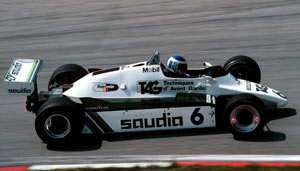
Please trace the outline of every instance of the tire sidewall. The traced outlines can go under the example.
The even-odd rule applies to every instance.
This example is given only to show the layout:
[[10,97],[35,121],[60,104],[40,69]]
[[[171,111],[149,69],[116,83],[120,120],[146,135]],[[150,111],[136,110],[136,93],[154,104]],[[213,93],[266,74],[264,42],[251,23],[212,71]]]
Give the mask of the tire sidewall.
[[260,83],[261,77],[261,72],[259,67],[257,63],[251,58],[247,56],[235,56],[226,61],[223,67],[224,69],[225,70],[230,73],[234,70],[241,68],[242,69],[246,69],[246,70],[251,78],[247,80],[250,81],[257,83]]
[[[241,97],[241,98],[234,97],[228,101],[228,103],[225,108],[224,111],[223,119],[225,123],[225,125],[229,132],[233,133],[234,136],[242,137],[253,136],[258,136],[261,132],[265,124],[265,119],[263,106],[261,102],[254,98],[249,98],[249,99]],[[256,109],[259,115],[260,119],[260,121],[256,128],[250,132],[241,132],[235,129],[231,124],[230,116],[232,111],[237,107],[242,105],[248,105]]]
[[[61,107],[54,107],[47,109],[38,114],[35,121],[35,128],[38,135],[44,142],[50,145],[61,145],[65,144],[70,143],[72,139],[76,137],[79,134],[83,127],[83,123],[78,116],[78,111],[77,113],[72,110],[67,110]],[[65,117],[69,120],[71,126],[70,132],[62,138],[54,138],[48,135],[48,134],[45,129],[45,123],[48,118],[55,114],[59,114]]]
[[64,77],[74,77],[72,81],[71,81],[72,83],[78,80],[88,74],[88,70],[87,72],[82,66],[75,64],[66,64],[59,67],[54,71],[49,80],[48,85],[48,90],[51,90],[53,83],[57,81],[57,79],[58,79],[63,76]]

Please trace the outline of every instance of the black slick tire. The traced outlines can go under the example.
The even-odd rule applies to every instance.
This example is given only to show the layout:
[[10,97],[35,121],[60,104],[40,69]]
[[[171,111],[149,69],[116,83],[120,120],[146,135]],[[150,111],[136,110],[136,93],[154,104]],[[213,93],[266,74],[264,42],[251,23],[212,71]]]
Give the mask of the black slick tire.
[[261,72],[258,64],[251,58],[247,56],[245,56],[239,55],[241,56],[236,56],[231,58],[225,62],[224,67],[223,65],[224,70],[230,73],[237,78],[243,79],[246,80],[257,83],[260,83],[261,79]]
[[37,133],[41,140],[49,145],[58,146],[62,146],[71,143],[73,139],[77,137],[81,132],[83,128],[84,124],[84,116],[82,112],[75,107],[61,105],[51,104],[55,99],[44,103],[38,112],[35,122],[35,128]]
[[225,106],[223,116],[223,121],[225,125],[229,132],[230,132],[236,137],[244,138],[249,137],[255,137],[259,136],[262,131],[265,124],[264,106],[260,99],[252,95],[248,94],[242,94],[234,96],[227,102]]
[[57,68],[52,74],[48,83],[48,90],[51,90],[54,86],[55,85],[56,87],[64,84],[71,84],[88,74],[88,70],[87,72],[82,66],[75,64],[66,64]]

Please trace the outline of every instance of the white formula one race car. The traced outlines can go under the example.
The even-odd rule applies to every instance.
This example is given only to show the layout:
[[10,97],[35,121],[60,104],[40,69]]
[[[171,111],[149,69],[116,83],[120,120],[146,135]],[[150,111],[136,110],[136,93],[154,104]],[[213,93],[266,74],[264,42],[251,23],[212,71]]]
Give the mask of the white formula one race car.
[[204,68],[187,70],[187,77],[177,77],[171,74],[170,70],[160,61],[159,53],[155,52],[149,61],[142,62],[104,70],[98,69],[92,69],[86,70],[77,64],[66,64],[56,69],[49,80],[48,91],[37,92],[37,74],[42,65],[42,60],[24,59],[15,59],[4,79],[4,86],[10,95],[20,95],[27,96],[26,109],[36,114],[35,128],[38,135],[46,144],[57,145],[66,144],[82,132],[97,134],[121,133],[164,130],[172,130],[215,127],[219,125],[223,125],[236,136],[257,136],[263,129],[266,123],[272,119],[274,110],[285,106],[288,102],[286,97],[278,91],[259,84],[261,75],[259,67],[254,60],[246,56],[237,56],[230,59],[223,66],[213,66],[208,63],[204,63]]

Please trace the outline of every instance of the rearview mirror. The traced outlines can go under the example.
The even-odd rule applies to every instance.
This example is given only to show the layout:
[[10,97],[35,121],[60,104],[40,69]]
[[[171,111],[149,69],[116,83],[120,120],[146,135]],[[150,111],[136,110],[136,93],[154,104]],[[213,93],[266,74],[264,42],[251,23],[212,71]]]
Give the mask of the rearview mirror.
[[212,64],[208,63],[209,62],[204,62],[204,66],[205,68],[212,67]]

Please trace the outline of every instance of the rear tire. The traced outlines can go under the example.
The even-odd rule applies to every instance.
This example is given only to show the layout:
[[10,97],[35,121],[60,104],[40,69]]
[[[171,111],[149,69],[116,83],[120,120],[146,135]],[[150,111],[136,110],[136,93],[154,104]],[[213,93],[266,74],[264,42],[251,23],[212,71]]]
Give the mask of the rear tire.
[[258,136],[262,131],[265,124],[264,107],[262,102],[256,97],[252,95],[248,94],[241,94],[233,97],[228,101],[224,109],[224,121],[227,128],[234,136],[239,137],[249,137]]
[[235,56],[226,61],[226,62],[223,67],[226,71],[230,73],[237,78],[246,80],[257,83],[260,83],[261,79],[261,72],[259,67],[257,63],[251,58],[247,56]]
[[88,74],[88,73],[82,66],[75,64],[66,64],[57,68],[53,73],[48,83],[48,90],[50,91],[52,88],[60,86],[64,84],[71,84]]
[[41,140],[42,140],[49,145],[57,146],[62,145],[68,144],[69,143],[80,134],[82,130],[84,125],[84,121],[83,114],[78,111],[75,110],[77,109],[72,109],[55,106],[51,106],[53,107],[46,108],[45,110],[41,111],[38,112],[35,122],[35,128],[37,133]]

